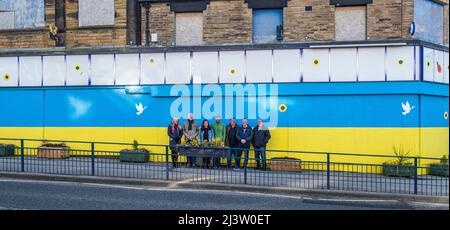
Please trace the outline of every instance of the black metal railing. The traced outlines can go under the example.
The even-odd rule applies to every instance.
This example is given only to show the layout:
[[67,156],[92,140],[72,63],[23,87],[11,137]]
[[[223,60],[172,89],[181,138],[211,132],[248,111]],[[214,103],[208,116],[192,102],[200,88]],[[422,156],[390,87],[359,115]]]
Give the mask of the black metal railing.
[[[98,142],[46,140],[48,142],[64,142],[72,148],[39,147],[43,140],[0,138],[0,142],[7,142],[14,145],[0,147],[0,171],[85,176],[113,177],[227,184],[242,184],[258,186],[355,191],[368,192],[410,194],[433,196],[448,196],[448,163],[442,163],[440,158],[409,156],[404,157],[407,163],[400,165],[382,163],[397,158],[392,155],[358,154],[344,153],[276,150],[265,150],[266,160],[254,154],[262,149],[219,148],[191,147],[147,144],[139,144],[140,148],[150,148],[150,153],[134,150],[122,151],[123,148],[129,148],[134,144],[128,143]],[[292,157],[285,158],[286,154]]]

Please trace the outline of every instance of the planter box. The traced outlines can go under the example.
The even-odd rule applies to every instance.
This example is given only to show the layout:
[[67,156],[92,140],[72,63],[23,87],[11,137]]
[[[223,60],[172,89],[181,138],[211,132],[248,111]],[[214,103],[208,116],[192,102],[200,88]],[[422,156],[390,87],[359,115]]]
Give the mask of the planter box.
[[387,164],[383,164],[382,167],[382,174],[386,176],[403,177],[414,177],[414,166],[410,165],[397,165]]
[[200,147],[195,148],[187,146],[179,146],[179,154],[184,156],[191,157],[195,157],[195,164],[200,167],[204,166],[203,158],[211,158],[210,161],[209,165],[212,166],[213,164],[213,158],[224,158],[226,157],[226,153],[224,148],[217,147],[205,148],[198,148]]
[[300,172],[301,170],[301,161],[300,159],[290,158],[271,158],[270,161],[270,167],[271,171],[284,172]]
[[69,150],[69,148],[67,147],[40,147],[36,148],[38,149],[37,157],[39,158],[58,159],[64,159],[70,157]]
[[120,152],[120,161],[124,162],[141,163],[145,163],[149,161],[149,155],[150,155],[148,151],[147,152],[141,151],[135,151],[123,150],[121,151]]
[[0,145],[0,157],[5,156],[14,156],[15,150],[15,146],[13,145]]
[[428,174],[431,175],[444,177],[448,177],[449,175],[449,165],[447,164],[430,164],[428,171]]

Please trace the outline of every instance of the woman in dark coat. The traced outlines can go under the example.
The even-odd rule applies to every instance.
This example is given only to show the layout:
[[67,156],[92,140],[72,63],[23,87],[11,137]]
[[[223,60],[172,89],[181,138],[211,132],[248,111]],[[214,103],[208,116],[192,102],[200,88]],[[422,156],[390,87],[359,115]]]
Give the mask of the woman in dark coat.
[[[205,119],[202,123],[202,124],[199,135],[199,140],[202,145],[205,142],[210,142],[212,141],[214,137],[214,133],[212,129],[209,124],[208,120]],[[204,157],[203,159],[203,163],[206,168],[210,168],[210,164],[211,158],[207,157]]]
[[179,149],[175,146],[181,144],[181,140],[183,135],[183,131],[179,123],[179,119],[175,117],[172,120],[171,124],[168,126],[169,146],[172,153],[172,164],[174,168],[177,168],[177,164]]

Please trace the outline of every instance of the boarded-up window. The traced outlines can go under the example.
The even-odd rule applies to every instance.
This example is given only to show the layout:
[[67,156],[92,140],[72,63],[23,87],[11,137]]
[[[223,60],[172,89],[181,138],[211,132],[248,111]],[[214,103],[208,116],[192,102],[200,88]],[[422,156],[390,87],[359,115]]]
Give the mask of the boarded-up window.
[[436,43],[441,44],[443,43],[444,31],[444,6],[440,4],[430,0],[414,0],[414,12],[415,32],[414,37],[423,40]]
[[37,28],[45,26],[44,0],[0,0],[0,29],[16,29]]
[[114,0],[79,0],[79,13],[78,18],[80,27],[93,26],[113,26],[114,24],[115,13],[114,8]]
[[346,7],[336,7],[335,14],[335,40],[341,41],[358,40],[366,40],[366,6],[351,6]]
[[186,46],[191,45],[203,45],[203,12],[198,12],[200,13],[194,12],[196,13],[176,13],[176,45]]

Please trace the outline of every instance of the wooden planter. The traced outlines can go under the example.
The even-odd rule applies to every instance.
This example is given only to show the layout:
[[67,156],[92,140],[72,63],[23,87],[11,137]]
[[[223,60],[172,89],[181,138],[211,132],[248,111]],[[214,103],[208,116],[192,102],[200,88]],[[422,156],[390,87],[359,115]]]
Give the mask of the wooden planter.
[[428,169],[428,174],[431,175],[444,177],[448,177],[449,175],[449,166],[448,164],[444,164],[439,163],[435,164],[430,164],[429,168]]
[[39,158],[58,159],[64,159],[70,157],[69,151],[69,147],[39,147],[37,148],[38,150],[37,157]]
[[179,154],[184,156],[191,157],[195,157],[195,164],[200,167],[204,166],[203,158],[211,158],[210,161],[209,165],[213,165],[213,158],[224,158],[226,157],[226,153],[224,148],[219,147],[203,148],[199,147],[195,148],[187,146],[179,146]]
[[137,151],[127,150],[124,150],[120,151],[120,161],[124,162],[139,163],[145,163],[149,161],[149,157],[150,155],[148,151]]
[[410,165],[401,165],[387,164],[383,164],[382,167],[382,174],[386,176],[401,177],[414,177],[414,166]]
[[271,171],[284,172],[300,172],[301,170],[301,161],[300,159],[290,158],[271,158],[270,161],[270,167]]
[[0,157],[5,156],[14,156],[15,148],[15,146],[13,145],[0,145]]

